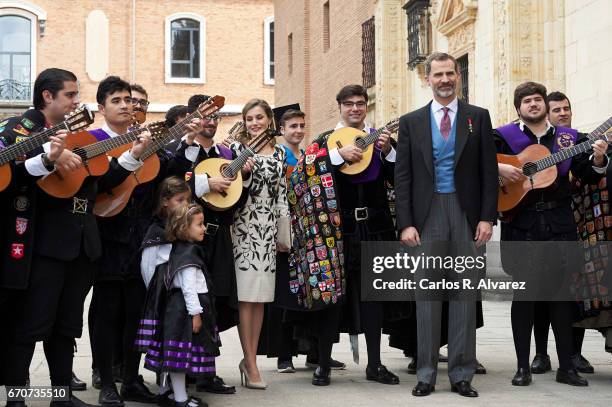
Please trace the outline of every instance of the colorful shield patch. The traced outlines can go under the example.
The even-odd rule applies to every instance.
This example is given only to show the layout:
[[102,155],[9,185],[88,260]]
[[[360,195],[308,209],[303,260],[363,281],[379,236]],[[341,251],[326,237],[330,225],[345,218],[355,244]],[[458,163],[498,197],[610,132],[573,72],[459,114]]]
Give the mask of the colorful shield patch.
[[324,246],[317,246],[319,247],[315,247],[316,255],[319,260],[323,260],[326,259],[327,255],[327,248]]
[[328,188],[333,186],[333,178],[331,173],[327,173],[320,176],[323,187]]
[[17,217],[16,219],[15,230],[18,235],[23,235],[27,230],[28,223],[28,219]]
[[23,258],[25,248],[23,243],[13,243],[11,246],[11,257],[18,260],[19,259]]

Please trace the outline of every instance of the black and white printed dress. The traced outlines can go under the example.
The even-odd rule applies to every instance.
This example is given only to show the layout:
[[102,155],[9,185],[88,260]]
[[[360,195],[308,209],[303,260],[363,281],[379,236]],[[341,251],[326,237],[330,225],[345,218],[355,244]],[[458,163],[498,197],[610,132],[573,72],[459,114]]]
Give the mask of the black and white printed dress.
[[[279,216],[288,216],[287,191],[284,169],[285,153],[281,146],[275,145],[273,155],[258,155],[254,157],[256,164],[252,172],[246,202],[235,214],[232,233],[238,296],[238,301],[264,303],[274,301],[275,284],[277,220]],[[231,147],[239,152],[242,148],[240,144],[235,144]]]

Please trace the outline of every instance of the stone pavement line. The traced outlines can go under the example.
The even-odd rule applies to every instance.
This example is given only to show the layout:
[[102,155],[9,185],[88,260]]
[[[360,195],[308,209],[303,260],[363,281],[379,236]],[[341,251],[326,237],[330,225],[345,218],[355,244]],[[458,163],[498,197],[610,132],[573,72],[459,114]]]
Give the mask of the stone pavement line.
[[[467,399],[450,392],[446,364],[440,364],[436,392],[425,398],[412,397],[411,391],[416,383],[416,376],[407,374],[406,369],[409,359],[403,357],[401,352],[388,346],[387,337],[383,335],[382,352],[382,362],[400,377],[400,385],[392,386],[370,382],[365,379],[365,340],[360,335],[360,347],[362,354],[362,365],[353,364],[347,335],[341,335],[341,342],[334,346],[333,358],[347,362],[347,371],[332,371],[332,385],[324,388],[310,385],[312,370],[304,368],[305,356],[293,360],[298,372],[291,374],[280,374],[276,372],[276,360],[259,357],[258,361],[263,377],[270,385],[265,391],[241,388],[237,367],[242,355],[236,328],[222,334],[222,354],[218,361],[218,374],[230,384],[237,386],[237,394],[226,396],[203,393],[198,394],[211,406],[262,406],[271,407],[302,406],[322,401],[331,406],[348,406],[353,407],[370,406],[383,407],[390,406],[451,404],[456,405],[521,405],[532,406],[551,405],[560,406],[581,404],[586,405],[608,405],[612,399],[612,356],[604,351],[603,339],[599,332],[588,330],[584,342],[584,355],[593,363],[596,375],[584,375],[589,381],[589,387],[578,388],[556,383],[554,373],[558,365],[552,332],[550,336],[549,346],[553,367],[553,372],[542,375],[534,375],[534,383],[526,388],[517,388],[510,384],[516,364],[510,321],[510,302],[484,302],[485,326],[478,330],[477,355],[488,371],[487,375],[475,377],[473,383],[481,396],[476,399]],[[89,341],[85,325],[83,338],[78,340],[78,352],[75,356],[74,370],[88,385],[87,392],[78,392],[77,396],[90,403],[97,403],[98,391],[91,388],[91,362]],[[49,385],[48,370],[41,344],[38,344],[31,369],[32,385]],[[145,369],[140,370],[148,384],[155,383],[155,374]],[[28,402],[29,406],[36,407],[49,405],[42,402]],[[126,403],[126,405],[142,407],[147,405],[138,403]],[[532,357],[535,351],[532,343]]]

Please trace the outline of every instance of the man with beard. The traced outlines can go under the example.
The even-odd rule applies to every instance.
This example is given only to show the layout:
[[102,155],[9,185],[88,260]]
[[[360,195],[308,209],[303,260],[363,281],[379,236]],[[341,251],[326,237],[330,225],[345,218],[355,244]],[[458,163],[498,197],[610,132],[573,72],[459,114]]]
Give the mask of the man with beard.
[[[547,352],[548,339],[550,322],[548,311],[545,307],[536,307],[534,325],[534,335],[536,347],[536,354],[531,365],[531,373],[538,374],[544,373],[551,370],[551,365],[550,358]],[[570,101],[564,93],[558,92],[552,92],[547,96],[548,108],[548,119],[553,126],[562,126],[568,128],[572,128],[572,113]],[[573,335],[573,350],[571,359],[577,371],[583,373],[594,373],[594,368],[590,363],[581,353],[585,330],[584,328],[575,327],[572,329]],[[600,193],[599,187],[593,186],[598,189],[595,193]]]
[[[606,171],[607,161],[605,155],[607,144],[600,140],[592,144],[593,154],[583,153],[566,160],[557,165],[557,179],[549,187],[531,191],[513,211],[510,219],[502,223],[501,241],[578,241],[571,205],[571,189],[569,177],[569,170],[583,182],[597,182]],[[572,347],[572,326],[575,304],[568,301],[547,301],[543,298],[537,303],[531,300],[519,301],[515,292],[515,299],[512,304],[511,317],[517,361],[517,371],[511,383],[516,386],[528,386],[532,380],[529,365],[530,342],[536,306],[547,308],[555,336],[559,365],[556,376],[556,382],[577,386],[587,386],[588,382],[577,373],[571,361]],[[513,102],[519,117],[519,121],[497,128],[494,133],[497,152],[504,154],[518,154],[531,144],[540,144],[553,151],[585,141],[576,130],[552,125],[547,119],[547,90],[542,84],[526,81],[515,89]],[[502,246],[502,261],[504,268],[510,270],[516,280],[521,280],[519,273],[535,275],[547,272],[559,274],[555,267],[564,267],[561,260],[544,270],[524,268],[520,260],[505,254]],[[499,171],[502,187],[505,182],[517,182],[524,178],[521,168],[499,163]],[[533,253],[539,257],[526,256],[531,264],[539,264],[547,253]],[[546,281],[556,284],[561,282],[553,280]]]
[[[218,211],[204,205],[206,225],[206,234],[202,244],[205,251],[207,266],[212,278],[212,292],[215,298],[218,328],[220,333],[238,324],[238,313],[237,290],[233,259],[234,259],[230,227],[233,222],[233,210]],[[200,162],[209,158],[222,158],[230,160],[234,158],[232,151],[223,145],[214,143],[214,138],[220,118],[219,114],[215,113],[205,117],[200,121],[188,125],[191,131],[182,141],[174,157],[170,162],[168,168],[168,175],[175,175],[188,180],[194,199],[198,200],[209,191],[224,192],[232,182],[221,176],[210,177],[205,174],[194,176],[193,170]],[[212,378],[200,379],[197,384],[197,390],[221,394],[235,394],[235,387],[226,385],[221,377],[216,376]],[[210,97],[206,95],[193,95],[188,102],[188,114],[193,112]],[[254,163],[251,158],[242,170],[245,179]]]
[[[398,157],[395,176],[397,227],[402,242],[413,247],[425,243],[443,247],[440,255],[477,255],[476,248],[485,244],[492,236],[492,226],[496,218],[497,190],[497,172],[489,111],[458,100],[456,86],[459,74],[457,61],[448,54],[436,52],[429,56],[425,64],[426,78],[433,92],[433,100],[427,105],[400,118],[398,145]],[[478,393],[471,385],[476,366],[476,297],[474,292],[463,290],[458,298],[449,296],[448,337],[448,372],[452,391],[466,397],[477,397]],[[417,372],[418,382],[412,392],[413,396],[427,396],[435,390],[441,331],[442,299],[421,296],[422,292],[417,292],[416,302],[417,322]],[[449,279],[456,280],[458,274],[453,270],[432,270]]]

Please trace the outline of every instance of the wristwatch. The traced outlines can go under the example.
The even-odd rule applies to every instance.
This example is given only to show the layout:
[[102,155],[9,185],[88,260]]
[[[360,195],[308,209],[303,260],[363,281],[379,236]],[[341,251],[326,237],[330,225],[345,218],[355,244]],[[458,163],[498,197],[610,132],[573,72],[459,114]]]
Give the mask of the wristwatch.
[[41,160],[43,164],[48,171],[53,171],[55,168],[55,161],[53,161],[49,160],[47,153],[43,153],[41,156]]

